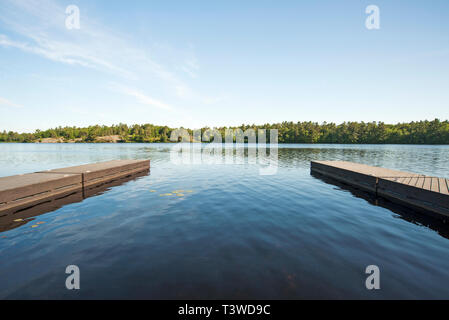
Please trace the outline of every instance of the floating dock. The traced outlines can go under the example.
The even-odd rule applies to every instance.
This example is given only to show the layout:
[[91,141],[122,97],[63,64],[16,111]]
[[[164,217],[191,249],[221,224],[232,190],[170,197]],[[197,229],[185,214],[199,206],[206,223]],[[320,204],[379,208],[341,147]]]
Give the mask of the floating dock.
[[112,161],[83,165],[13,176],[0,178],[0,217],[23,210],[47,201],[50,199],[59,199],[79,192],[88,193],[90,188],[94,188],[102,184],[107,183],[128,176],[149,170],[150,166],[150,160],[116,160]]
[[319,174],[339,181],[354,187],[362,189],[375,195],[414,209],[421,212],[428,213],[446,222],[449,221],[449,180],[445,178],[435,177],[383,168],[343,161],[311,161],[311,172]]
[[79,189],[76,191],[67,195],[57,195],[46,198],[44,201],[32,206],[28,206],[17,211],[17,207],[10,210],[2,211],[0,213],[0,233],[19,227],[28,223],[33,220],[33,218],[48,212],[54,211],[66,205],[82,201],[87,198],[102,194],[113,187],[121,185],[125,183],[147,175],[149,170],[148,169],[134,174],[124,176],[83,190]]

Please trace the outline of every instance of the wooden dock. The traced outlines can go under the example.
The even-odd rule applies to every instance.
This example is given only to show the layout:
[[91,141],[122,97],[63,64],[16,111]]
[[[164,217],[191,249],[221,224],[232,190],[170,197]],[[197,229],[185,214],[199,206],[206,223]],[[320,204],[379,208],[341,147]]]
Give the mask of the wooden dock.
[[110,182],[120,178],[132,175],[141,172],[150,170],[150,160],[115,160],[111,161],[84,165],[58,169],[0,178],[0,217],[9,214],[34,206],[47,201],[49,199],[62,198],[78,192],[87,193],[90,188],[94,188],[102,184]]
[[84,190],[79,189],[72,193],[63,196],[57,195],[46,198],[44,199],[46,200],[35,205],[20,209],[16,207],[9,210],[0,211],[0,233],[19,227],[28,223],[33,220],[33,218],[48,212],[54,211],[66,205],[82,201],[87,198],[102,194],[103,193],[113,187],[121,185],[129,181],[132,181],[140,177],[146,176],[148,173],[148,169],[143,171],[129,175],[124,176],[98,185],[89,187]]
[[311,172],[320,174],[339,181],[354,187],[362,189],[376,195],[401,204],[414,209],[418,211],[428,213],[445,221],[449,221],[449,180],[445,178],[435,177],[383,168],[343,161],[311,161]]

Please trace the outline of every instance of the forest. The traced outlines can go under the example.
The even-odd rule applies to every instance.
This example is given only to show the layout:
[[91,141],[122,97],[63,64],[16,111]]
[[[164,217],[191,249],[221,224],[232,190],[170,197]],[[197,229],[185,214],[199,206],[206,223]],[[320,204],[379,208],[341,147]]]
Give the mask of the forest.
[[[346,122],[339,124],[332,123],[300,122],[287,122],[259,125],[242,125],[238,127],[228,127],[214,128],[220,131],[223,137],[226,129],[240,129],[244,131],[250,129],[278,129],[278,143],[327,143],[350,144],[449,144],[449,120],[443,121],[436,119],[431,121],[421,121],[405,123],[387,124],[380,122]],[[108,126],[96,125],[82,128],[78,127],[58,127],[46,130],[37,130],[32,133],[20,133],[9,131],[0,132],[0,142],[16,142],[20,143],[43,142],[52,138],[58,142],[77,142],[81,143],[98,142],[105,142],[109,140],[100,138],[113,136],[117,138],[115,142],[153,143],[164,142],[170,142],[170,136],[174,128],[149,124],[135,125],[120,124]],[[202,132],[209,128],[202,128]],[[187,129],[190,134],[193,130]]]

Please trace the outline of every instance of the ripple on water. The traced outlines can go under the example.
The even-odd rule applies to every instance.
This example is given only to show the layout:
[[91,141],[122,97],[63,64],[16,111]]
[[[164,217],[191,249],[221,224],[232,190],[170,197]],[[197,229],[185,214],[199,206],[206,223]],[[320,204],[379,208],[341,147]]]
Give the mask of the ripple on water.
[[[170,162],[170,145],[129,144],[117,145],[30,145],[0,144],[0,175],[9,175],[112,159],[152,158],[150,175],[133,180],[78,203],[73,203],[25,222],[19,227],[0,234],[0,277],[0,298],[71,298],[64,286],[66,265],[75,264],[81,268],[83,289],[78,296],[85,298],[449,298],[449,256],[447,231],[440,226],[426,227],[427,223],[412,218],[408,211],[373,205],[369,198],[310,175],[310,160],[346,160],[438,176],[447,176],[448,169],[449,147],[435,146],[406,146],[296,145],[280,146],[278,172],[272,176],[259,176],[258,167],[250,164],[232,165],[176,165]],[[382,291],[370,292],[364,288],[365,268],[369,263],[380,266]]]

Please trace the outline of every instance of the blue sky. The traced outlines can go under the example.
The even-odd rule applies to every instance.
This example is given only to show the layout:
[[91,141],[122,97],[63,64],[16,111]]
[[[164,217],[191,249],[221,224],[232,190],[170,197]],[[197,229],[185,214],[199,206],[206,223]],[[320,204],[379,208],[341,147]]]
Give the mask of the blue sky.
[[[147,123],[195,128],[207,125],[214,126],[290,121],[342,122],[347,121],[382,121],[390,123],[439,118],[449,120],[449,1],[391,1],[320,1],[231,1],[106,1],[0,0],[0,130],[30,131],[68,125],[85,126],[94,124]],[[380,30],[368,30],[365,26],[365,8],[372,3],[380,8]],[[80,29],[67,30],[65,8],[72,3],[80,8]]]

